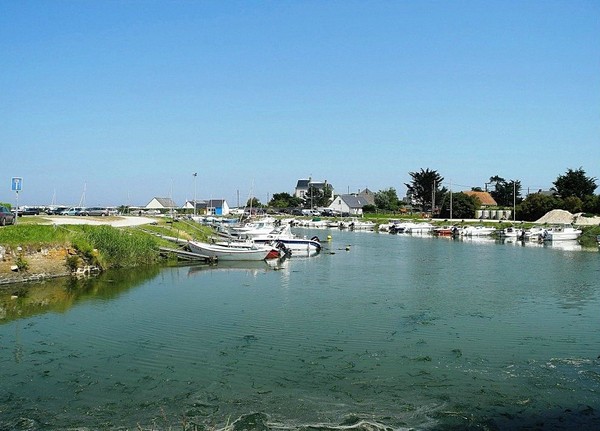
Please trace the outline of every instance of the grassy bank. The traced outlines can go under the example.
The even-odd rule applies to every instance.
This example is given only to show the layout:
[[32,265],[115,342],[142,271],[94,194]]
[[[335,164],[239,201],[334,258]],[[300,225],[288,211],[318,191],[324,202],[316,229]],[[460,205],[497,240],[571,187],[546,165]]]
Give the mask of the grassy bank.
[[578,240],[580,244],[584,247],[598,247],[597,238],[600,233],[600,226],[590,226],[588,227],[582,227],[582,234]]
[[20,269],[27,269],[27,256],[40,250],[62,248],[70,250],[63,263],[72,270],[85,265],[93,265],[103,269],[132,267],[157,263],[160,259],[159,246],[173,244],[160,238],[161,235],[186,239],[198,238],[205,239],[211,233],[210,229],[183,222],[160,220],[155,224],[141,227],[117,228],[106,225],[54,225],[29,223],[22,223],[0,229],[0,246],[4,247],[7,255],[17,256],[15,262]]

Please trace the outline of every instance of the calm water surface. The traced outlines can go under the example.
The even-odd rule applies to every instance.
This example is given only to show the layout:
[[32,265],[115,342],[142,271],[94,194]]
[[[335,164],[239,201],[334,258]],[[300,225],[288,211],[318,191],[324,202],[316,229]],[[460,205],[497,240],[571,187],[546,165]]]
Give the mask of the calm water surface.
[[600,256],[598,252],[482,241],[454,241],[445,239],[320,230],[319,237],[334,236],[321,255],[311,259],[293,258],[278,265],[252,264],[183,267],[114,272],[87,281],[53,281],[25,288],[15,287],[0,292],[0,429],[247,429],[468,429],[600,429]]

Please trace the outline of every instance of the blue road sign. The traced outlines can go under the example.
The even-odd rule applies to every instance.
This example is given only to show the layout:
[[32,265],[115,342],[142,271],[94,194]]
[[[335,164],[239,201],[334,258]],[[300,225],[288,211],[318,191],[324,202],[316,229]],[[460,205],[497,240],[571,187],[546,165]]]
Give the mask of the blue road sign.
[[13,177],[12,180],[12,191],[17,191],[17,192],[22,190],[22,186],[23,180],[21,177]]

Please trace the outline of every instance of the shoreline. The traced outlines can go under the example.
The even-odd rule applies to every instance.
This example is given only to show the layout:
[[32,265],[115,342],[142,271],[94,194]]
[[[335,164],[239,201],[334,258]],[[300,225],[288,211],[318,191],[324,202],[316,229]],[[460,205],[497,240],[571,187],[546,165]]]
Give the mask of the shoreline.
[[[67,277],[77,273],[68,266],[67,260],[70,256],[77,257],[80,253],[70,244],[55,244],[11,246],[0,244],[0,289],[15,284],[37,282],[60,277]],[[40,216],[38,225],[66,226],[71,225],[86,225],[97,226],[108,225],[116,228],[133,227],[156,223],[156,219],[147,217],[135,216],[121,216],[105,218],[101,217],[80,217],[62,216],[58,217]],[[23,270],[18,268],[19,259],[26,261],[27,269]]]

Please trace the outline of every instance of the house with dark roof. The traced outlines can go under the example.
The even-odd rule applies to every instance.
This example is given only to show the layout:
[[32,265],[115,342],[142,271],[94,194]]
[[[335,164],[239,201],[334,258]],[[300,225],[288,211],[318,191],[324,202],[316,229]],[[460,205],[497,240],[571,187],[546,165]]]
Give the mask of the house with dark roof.
[[167,209],[172,209],[177,208],[177,206],[174,201],[170,198],[165,198],[155,197],[144,207],[147,209],[156,209],[160,210]]
[[360,196],[352,194],[346,194],[342,195],[339,195],[334,198],[332,203],[328,207],[331,211],[336,212],[343,214],[356,215],[362,216],[363,212],[363,207],[369,204],[367,200]]
[[366,200],[368,205],[375,205],[375,193],[370,190],[367,188],[361,191],[356,195]]
[[294,196],[304,199],[309,197],[308,192],[311,186],[317,190],[323,190],[327,186],[332,187],[331,184],[328,184],[327,180],[321,182],[319,181],[313,181],[309,176],[309,179],[299,179],[295,188]]

